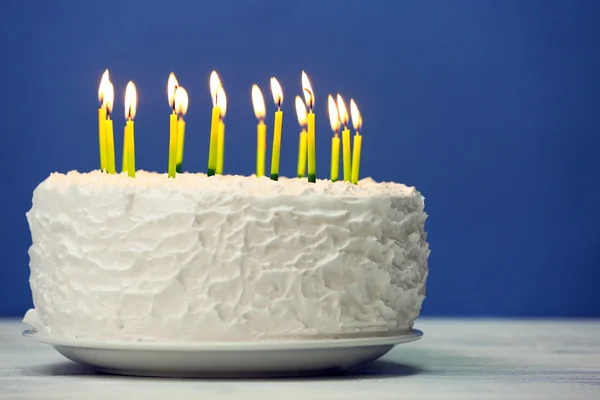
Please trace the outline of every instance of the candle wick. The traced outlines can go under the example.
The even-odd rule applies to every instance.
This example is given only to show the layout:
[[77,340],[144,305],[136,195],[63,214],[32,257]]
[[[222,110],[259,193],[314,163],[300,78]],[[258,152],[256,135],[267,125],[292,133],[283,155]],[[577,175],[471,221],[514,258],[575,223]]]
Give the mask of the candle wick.
[[111,112],[107,107],[106,110],[106,115],[107,119],[110,119],[110,116]]

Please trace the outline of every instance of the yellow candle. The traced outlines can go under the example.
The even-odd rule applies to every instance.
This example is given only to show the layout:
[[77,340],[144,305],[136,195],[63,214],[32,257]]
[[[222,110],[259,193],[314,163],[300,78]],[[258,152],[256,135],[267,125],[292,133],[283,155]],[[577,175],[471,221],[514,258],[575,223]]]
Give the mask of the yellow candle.
[[279,175],[280,153],[281,142],[282,120],[283,114],[281,110],[281,106],[283,99],[283,95],[281,87],[276,78],[272,77],[271,80],[271,88],[275,104],[277,105],[278,109],[275,114],[274,129],[273,144],[272,148],[271,171],[270,175],[271,179],[277,181]]
[[357,132],[354,138],[353,148],[352,171],[352,175],[351,179],[352,183],[357,184],[359,179],[360,162],[361,150],[362,140],[362,136]]
[[225,129],[225,125],[222,119],[219,122],[218,136],[217,145],[218,150],[217,151],[217,157],[216,174],[222,175],[223,171],[224,157],[224,151]]
[[218,146],[218,132],[221,113],[218,102],[218,88],[221,87],[221,83],[216,71],[212,71],[209,82],[210,91],[213,103],[209,146],[208,165],[208,170],[207,172],[208,176],[214,175],[216,171]]
[[336,182],[339,177],[339,164],[340,144],[340,140],[337,133],[332,139],[332,152],[331,159],[332,161],[330,174],[330,178],[332,182]]
[[186,124],[184,118],[188,108],[189,100],[187,92],[183,87],[179,86],[175,92],[174,101],[175,111],[179,116],[177,124],[177,143],[176,166],[176,173],[181,173],[182,171],[183,155],[184,151],[185,129]]
[[351,150],[350,131],[346,126],[342,133],[343,162],[344,181],[351,181]]
[[311,109],[307,117],[308,122],[308,136],[307,140],[308,148],[308,182],[316,182],[316,156],[315,133],[315,116]]
[[257,177],[264,176],[265,172],[266,140],[266,126],[263,120],[260,120],[257,126],[257,158],[256,173]]
[[169,140],[168,163],[168,178],[176,178],[177,149],[178,145],[177,143],[178,133],[178,117],[176,107],[176,97],[179,85],[175,75],[171,73],[168,80],[168,85],[167,89],[169,105],[173,111],[170,116],[169,131]]
[[362,142],[362,137],[359,132],[360,132],[362,125],[362,118],[355,102],[351,99],[351,115],[353,124],[356,131],[354,138],[353,149],[352,170],[351,179],[352,183],[357,184],[359,179],[360,162]]
[[135,158],[134,124],[133,119],[135,115],[137,107],[137,95],[135,85],[130,81],[126,87],[125,102],[125,116],[127,120],[125,128],[125,139],[124,152],[126,155],[124,159],[124,163],[127,167],[128,176],[134,178],[136,173]]
[[307,116],[306,107],[303,101],[300,96],[296,96],[295,101],[295,106],[299,125],[300,125],[302,129],[300,135],[299,140],[298,163],[297,170],[297,174],[298,178],[303,178],[306,174],[307,152],[307,134],[305,129],[307,122]]
[[127,159],[127,169],[129,177],[135,177],[136,170],[135,163],[135,155],[134,132],[134,123],[131,119],[126,122],[126,137]]
[[316,182],[316,152],[315,129],[315,116],[313,112],[314,102],[314,94],[306,73],[303,70],[302,75],[302,86],[306,102],[309,108],[309,113],[307,118],[308,130],[308,136],[307,140],[308,150],[308,182]]
[[280,154],[281,140],[282,120],[282,112],[283,111],[279,110],[275,113],[274,130],[273,145],[272,149],[271,172],[270,176],[272,180],[278,181],[279,174]]
[[181,116],[178,121],[178,135],[177,142],[176,173],[182,173],[183,154],[185,137],[185,121]]
[[106,156],[107,158],[106,147],[105,125],[107,106],[107,97],[108,93],[109,73],[107,68],[103,74],[99,87],[98,96],[100,104],[98,111],[99,144],[100,162],[100,171],[106,171]]
[[264,100],[262,93],[257,85],[253,84],[251,92],[253,106],[256,117],[259,121],[257,128],[257,146],[256,169],[256,176],[260,177],[264,176],[265,168],[266,138],[266,125],[264,124],[264,120],[266,112]]
[[306,174],[307,152],[307,132],[303,129],[301,133],[300,132],[299,147],[298,161],[297,174],[298,178],[303,178]]
[[339,177],[339,160],[340,144],[340,140],[338,136],[338,132],[340,127],[340,120],[337,105],[330,94],[328,97],[328,110],[330,121],[331,128],[334,133],[334,137],[332,139],[332,146],[331,161],[330,178],[332,182],[336,182]]
[[216,170],[217,154],[218,127],[220,119],[220,111],[219,107],[213,107],[212,111],[212,115],[210,137],[209,149],[208,168],[208,176],[214,175]]
[[99,134],[100,163],[100,170],[105,172],[106,168],[106,145],[105,128],[104,128],[106,117],[106,110],[103,104],[98,110]]
[[223,87],[219,86],[217,90],[216,97],[217,105],[220,112],[220,120],[218,121],[217,134],[216,158],[215,171],[216,174],[222,174],[223,171],[224,157],[225,125],[223,120],[226,114],[227,106],[227,102],[225,93]]
[[168,175],[171,179],[176,177],[177,144],[178,134],[178,116],[174,111],[170,116],[170,131],[168,167]]
[[114,145],[113,122],[108,115],[108,119],[105,122],[105,127],[106,145],[107,151],[106,166],[108,174],[115,174],[116,172],[115,162]]
[[350,135],[350,131],[348,128],[348,113],[343,99],[339,93],[337,96],[337,106],[340,122],[344,125],[344,129],[342,133],[343,159],[344,177],[344,181],[351,181],[351,154]]
[[127,128],[125,125],[124,129],[123,142],[122,161],[122,167],[121,172],[126,172],[127,170],[127,140],[126,142],[127,136]]

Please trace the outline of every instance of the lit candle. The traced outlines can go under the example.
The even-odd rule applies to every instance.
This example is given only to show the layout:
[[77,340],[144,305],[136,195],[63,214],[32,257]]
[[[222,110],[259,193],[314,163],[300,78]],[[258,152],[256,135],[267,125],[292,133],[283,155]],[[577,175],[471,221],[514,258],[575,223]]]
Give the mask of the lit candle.
[[303,101],[300,96],[296,96],[295,100],[295,104],[298,122],[302,129],[300,134],[299,143],[297,174],[298,178],[302,178],[306,175],[307,152],[307,135],[306,128],[307,116],[306,107]]
[[341,122],[344,126],[342,133],[343,162],[344,181],[351,181],[351,150],[350,135],[350,131],[348,127],[348,113],[344,102],[342,97],[338,93],[337,98],[337,104],[339,116]]
[[209,82],[211,96],[212,98],[213,104],[210,135],[208,163],[208,176],[214,175],[216,171],[218,143],[218,132],[221,112],[220,112],[217,101],[218,89],[221,85],[221,83],[216,71],[212,71]]
[[123,137],[122,158],[122,165],[121,172],[127,172],[127,144],[126,140],[127,138],[127,127],[125,124],[124,129]]
[[352,173],[352,183],[357,184],[359,179],[360,161],[361,154],[362,136],[361,137],[360,132],[362,125],[362,118],[355,102],[351,100],[350,106],[353,125],[356,131],[354,138],[353,148]]
[[271,88],[275,104],[277,105],[277,110],[275,114],[272,154],[271,167],[271,179],[277,181],[279,174],[280,152],[281,142],[282,120],[283,114],[281,110],[281,106],[283,99],[283,95],[281,87],[277,79],[273,77],[271,80]]
[[128,176],[134,178],[136,169],[135,164],[135,153],[134,130],[134,124],[133,120],[135,116],[137,107],[137,94],[135,85],[130,81],[127,85],[125,95],[125,116],[126,120],[125,133],[125,146],[124,151],[126,155],[125,162],[127,168]]
[[172,111],[170,118],[169,143],[168,171],[168,175],[171,179],[176,177],[177,146],[178,132],[178,119],[176,111],[175,102],[176,92],[179,85],[175,75],[171,73],[168,80],[168,89],[167,87],[169,105]]
[[217,150],[217,155],[216,174],[223,174],[224,152],[225,128],[224,120],[223,120],[226,114],[227,106],[227,101],[225,93],[223,87],[219,86],[217,90],[217,103],[220,110],[220,117],[218,129]]
[[256,170],[256,176],[259,177],[264,176],[265,166],[266,140],[266,127],[264,120],[266,113],[264,98],[258,86],[255,83],[252,87],[252,101],[255,114],[259,122],[257,126],[257,147]]
[[108,68],[102,76],[101,81],[99,87],[98,96],[100,104],[98,111],[99,137],[100,166],[100,171],[106,171],[106,142],[105,129],[104,127],[106,119],[106,105],[105,98],[106,86],[109,81],[109,73]]
[[187,92],[183,87],[179,86],[175,92],[175,108],[178,115],[177,140],[176,173],[181,173],[182,171],[183,154],[184,150],[185,132],[185,123],[184,116],[186,113],[188,108],[189,100]]
[[104,124],[105,135],[106,145],[106,169],[109,174],[116,174],[115,160],[114,147],[114,143],[113,122],[110,117],[110,114],[112,111],[114,99],[114,89],[112,83],[108,80],[105,86],[106,89],[104,97],[105,102],[106,106],[106,116],[107,118]]
[[334,133],[334,137],[332,139],[331,167],[330,172],[330,178],[332,182],[337,182],[339,175],[339,162],[340,144],[340,140],[338,134],[340,126],[340,119],[339,119],[337,106],[332,96],[330,94],[328,97],[328,108],[331,127]]
[[303,70],[302,75],[302,85],[306,103],[310,109],[307,117],[308,133],[308,138],[307,142],[308,148],[308,182],[316,182],[316,154],[315,131],[315,116],[313,112],[314,102],[314,94],[306,73]]

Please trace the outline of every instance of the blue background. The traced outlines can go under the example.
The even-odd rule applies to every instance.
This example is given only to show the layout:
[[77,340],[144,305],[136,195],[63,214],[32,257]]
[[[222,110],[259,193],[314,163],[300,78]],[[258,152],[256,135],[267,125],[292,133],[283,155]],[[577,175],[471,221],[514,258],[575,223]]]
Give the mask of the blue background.
[[364,120],[362,175],[414,185],[425,195],[432,255],[424,315],[527,316],[600,316],[600,157],[600,23],[600,1],[551,0],[325,1],[24,1],[6,0],[0,4],[1,55],[0,74],[1,146],[4,184],[1,195],[0,315],[21,315],[31,305],[27,250],[31,240],[25,216],[35,186],[53,171],[88,171],[98,167],[97,130],[97,88],[101,74],[108,66],[116,92],[114,120],[119,161],[126,81],[135,80],[140,98],[136,124],[137,167],[166,172],[168,139],[167,76],[173,70],[190,95],[186,141],[186,167],[192,171],[206,171],[210,101],[208,79],[211,69],[218,70],[228,95],[226,173],[250,174],[254,171],[255,121],[250,99],[251,83],[258,83],[265,94],[269,114],[275,110],[268,91],[269,77],[277,76],[284,90],[284,125],[281,174],[294,176],[298,127],[293,106],[294,95],[301,94],[300,73],[305,68],[316,92],[318,176],[327,177],[331,134],[326,114],[326,94],[339,92],[358,101]]

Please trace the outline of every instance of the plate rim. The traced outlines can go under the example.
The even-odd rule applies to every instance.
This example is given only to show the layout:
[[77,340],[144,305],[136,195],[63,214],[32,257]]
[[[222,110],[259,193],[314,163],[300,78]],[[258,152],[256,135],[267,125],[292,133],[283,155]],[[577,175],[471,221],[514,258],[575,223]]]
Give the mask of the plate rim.
[[233,341],[229,342],[221,341],[185,342],[153,341],[132,342],[120,341],[105,341],[85,339],[76,339],[56,337],[47,334],[43,334],[33,329],[28,329],[22,332],[22,336],[44,344],[55,346],[94,349],[117,350],[160,351],[252,351],[279,350],[300,350],[332,348],[365,347],[387,345],[393,346],[398,344],[416,341],[423,337],[423,331],[414,328],[410,330],[390,335],[349,338],[350,337],[326,339],[295,339],[269,340],[250,342]]

